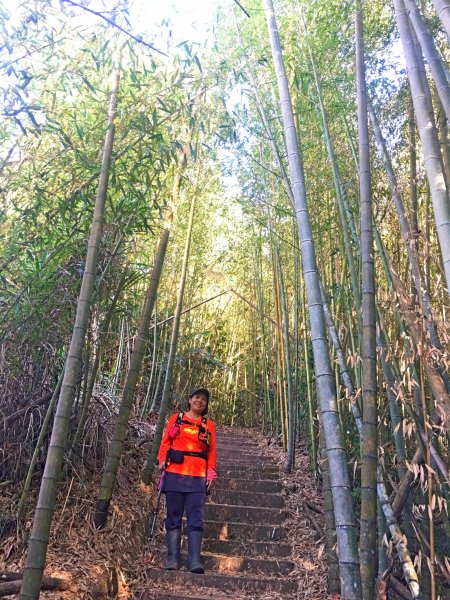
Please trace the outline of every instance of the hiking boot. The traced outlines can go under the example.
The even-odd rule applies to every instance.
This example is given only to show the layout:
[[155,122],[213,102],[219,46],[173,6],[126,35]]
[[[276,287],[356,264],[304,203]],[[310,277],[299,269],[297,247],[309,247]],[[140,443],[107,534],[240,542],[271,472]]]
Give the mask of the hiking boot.
[[180,567],[180,556],[181,534],[181,529],[175,529],[167,530],[166,534],[167,548],[167,561],[165,566],[165,570],[178,570]]
[[188,539],[188,547],[187,568],[190,572],[194,573],[203,574],[204,570],[200,560],[200,554],[203,531],[189,531],[187,535]]

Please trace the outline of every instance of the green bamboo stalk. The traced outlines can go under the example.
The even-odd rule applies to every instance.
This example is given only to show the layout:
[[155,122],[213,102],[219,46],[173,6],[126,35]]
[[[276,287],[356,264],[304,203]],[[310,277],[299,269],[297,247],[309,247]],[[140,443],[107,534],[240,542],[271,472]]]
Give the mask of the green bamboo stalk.
[[436,129],[432,124],[430,114],[426,100],[423,83],[419,68],[418,61],[407,13],[403,0],[394,0],[394,7],[406,61],[408,77],[411,86],[413,101],[415,109],[418,129],[422,145],[425,165],[432,199],[437,232],[444,266],[447,289],[450,289],[450,208],[443,169],[442,160]]
[[257,246],[255,275],[256,279],[257,303],[258,308],[259,324],[261,332],[261,355],[265,403],[264,416],[264,423],[272,426],[273,420],[271,407],[268,370],[267,360],[266,339],[266,330],[263,316],[265,311],[264,306],[264,299],[262,281],[262,267],[261,244],[260,238]]
[[424,56],[432,74],[438,94],[445,111],[448,120],[450,120],[450,88],[442,59],[437,50],[430,32],[420,13],[415,1],[413,0],[405,0],[405,8],[414,29]]
[[450,153],[449,130],[449,124],[435,85],[435,91],[434,96],[436,104],[437,125],[440,145],[442,150],[443,159],[446,182],[448,189],[450,186]]
[[[294,412],[295,417],[294,430],[294,436],[297,441],[299,438],[299,426],[298,428],[300,406],[299,389],[299,319],[300,315],[299,302],[299,263],[298,240],[295,227],[295,219],[292,223],[293,229],[293,242],[294,248],[293,252],[294,274],[294,347],[294,368],[293,395],[296,408]],[[294,457],[294,467],[295,465],[295,455]]]
[[[325,108],[321,85],[315,59],[310,45],[306,38],[307,47],[310,61],[312,68],[319,105],[321,120],[321,124],[326,146],[328,156],[332,170],[334,184],[336,197],[341,224],[341,231],[343,235],[344,246],[349,269],[351,285],[358,318],[359,320],[361,313],[361,299],[357,277],[357,273],[350,239],[348,218],[349,210],[344,192],[338,164],[335,153],[328,125],[328,119]],[[301,16],[305,32],[309,33],[303,11],[301,11]]]
[[291,364],[289,320],[281,261],[277,242],[275,236],[273,239],[275,255],[278,268],[277,268],[279,283],[284,339],[285,368],[287,385],[287,399],[288,409],[287,420],[288,424],[287,439],[287,453],[285,469],[288,474],[292,472],[295,456],[295,401],[292,388],[292,377]]
[[184,291],[187,277],[187,273],[196,201],[196,189],[192,197],[183,261],[181,276],[177,297],[177,301],[171,338],[161,403],[152,446],[150,454],[146,462],[141,480],[147,485],[151,484],[150,483],[153,471],[156,464],[166,418],[169,406],[169,400],[172,381],[173,369],[179,334]]
[[[441,350],[442,346],[435,324],[435,320],[428,292],[424,286],[417,257],[415,245],[410,225],[407,219],[405,210],[390,157],[381,130],[376,114],[370,99],[368,99],[368,105],[378,149],[382,157],[391,190],[392,198],[394,202],[399,220],[400,226],[405,248],[407,252],[413,280],[414,288],[417,294],[419,303],[423,311],[424,317],[423,322],[429,334],[431,344],[435,347]],[[444,369],[440,369],[442,374],[448,381],[448,377]]]
[[[156,326],[153,328],[153,338],[152,359],[152,363],[151,370],[147,387],[146,395],[143,403],[140,415],[141,420],[143,419],[148,407],[150,394],[154,377],[156,370],[157,348],[158,330]],[[157,300],[155,300],[154,315],[154,320],[155,326],[158,318],[157,304]]]
[[313,239],[306,196],[301,150],[298,143],[288,83],[282,55],[281,46],[272,0],[265,0],[266,14],[273,57],[278,84],[285,134],[290,176],[294,200],[294,207],[297,217],[302,252],[305,283],[308,299],[309,313],[318,395],[320,401],[330,473],[336,523],[338,554],[341,584],[341,600],[361,600],[361,585],[356,535],[356,528],[346,456],[338,414],[332,369],[330,361]]
[[161,386],[161,382],[164,370],[163,366],[165,363],[165,355],[167,344],[169,327],[167,326],[165,330],[164,336],[161,348],[159,366],[158,375],[155,383],[155,387],[153,393],[152,403],[150,407],[150,412],[152,412],[158,408],[157,404],[158,394]]
[[372,211],[369,145],[363,31],[363,17],[361,0],[355,0],[356,71],[357,85],[359,167],[360,199],[360,219],[362,283],[362,312],[363,420],[361,475],[361,506],[359,546],[363,600],[374,600],[375,582],[377,571],[377,449],[377,368],[376,345],[375,274],[372,226]]
[[[437,594],[435,572],[435,554],[434,531],[433,498],[433,483],[431,459],[430,444],[427,444],[424,454],[425,459],[425,463],[427,467],[428,503],[428,522],[429,534],[429,561],[428,565],[430,576],[431,600],[436,600]],[[428,411],[427,407],[425,389],[424,364],[423,355],[419,358],[420,366],[422,413],[422,418],[424,425],[427,423]]]
[[62,383],[64,374],[64,368],[61,373],[47,408],[46,414],[42,423],[39,434],[31,460],[25,481],[23,487],[22,493],[17,506],[17,517],[20,521],[22,517],[25,504],[31,484],[34,472],[35,466],[40,454],[42,445],[49,425]]
[[117,397],[117,388],[120,375],[122,371],[122,365],[124,348],[125,338],[125,320],[123,317],[120,319],[120,323],[119,346],[118,351],[114,365],[114,369],[113,376],[111,384],[111,393],[114,399],[114,403],[116,403]]
[[[336,553],[336,544],[337,540],[336,533],[336,525],[328,461],[325,447],[324,432],[323,426],[319,426],[319,444],[320,468],[322,479],[322,488],[324,500],[325,538],[325,549],[327,564],[327,585],[329,594],[339,594],[341,588],[339,574],[339,566]],[[321,420],[321,416],[319,412],[319,420]]]
[[382,577],[386,570],[388,569],[389,563],[387,555],[387,550],[384,538],[387,534],[386,520],[385,518],[380,500],[377,497],[377,535],[378,557],[378,577]]
[[114,122],[116,114],[116,102],[120,77],[118,68],[114,74],[109,106],[108,125],[103,152],[101,169],[87,254],[72,336],[66,362],[61,391],[58,402],[40,491],[28,547],[28,553],[19,600],[37,600],[40,594],[41,585],[45,564],[50,531],[59,481],[62,471],[63,460],[68,438],[69,424],[81,363],[86,332],[89,320],[93,290],[96,276],[100,242],[102,236],[106,198],[114,137]]
[[446,32],[449,43],[450,43],[450,0],[431,0],[434,6],[440,20]]
[[[172,219],[172,211],[170,207],[166,213],[153,268],[145,297],[143,309],[125,382],[118,414],[116,419],[113,437],[110,444],[97,499],[94,516],[94,523],[97,528],[103,528],[108,520],[109,507],[113,492],[125,440],[128,422],[133,404],[136,388],[148,339],[150,320],[152,315],[165,258],[170,232],[170,227]],[[174,199],[178,192],[181,173],[179,169],[175,178]]]
[[88,417],[88,412],[89,406],[92,396],[101,357],[101,336],[103,332],[107,332],[119,298],[125,284],[127,273],[128,273],[129,263],[127,263],[118,284],[112,301],[104,320],[99,329],[99,341],[96,348],[94,361],[91,372],[86,395],[82,408],[76,432],[72,443],[68,461],[69,464],[73,462],[75,452],[77,452],[78,447],[84,432],[85,425]]

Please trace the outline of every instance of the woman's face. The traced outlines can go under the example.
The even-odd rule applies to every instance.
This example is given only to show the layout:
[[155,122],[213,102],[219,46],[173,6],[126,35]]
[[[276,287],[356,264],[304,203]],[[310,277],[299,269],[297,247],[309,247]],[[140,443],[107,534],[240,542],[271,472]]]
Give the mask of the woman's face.
[[194,394],[189,400],[189,404],[191,409],[195,412],[200,413],[206,408],[207,404],[207,399],[205,395],[200,393],[198,394]]

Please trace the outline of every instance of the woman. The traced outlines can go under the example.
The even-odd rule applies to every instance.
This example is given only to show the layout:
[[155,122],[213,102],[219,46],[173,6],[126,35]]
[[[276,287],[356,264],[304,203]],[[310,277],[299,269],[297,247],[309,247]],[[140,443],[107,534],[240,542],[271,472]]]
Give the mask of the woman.
[[162,486],[162,490],[166,496],[167,517],[166,522],[167,546],[168,557],[165,569],[175,570],[180,568],[180,552],[182,519],[185,509],[187,518],[188,557],[187,564],[188,570],[194,573],[205,573],[200,560],[200,553],[203,529],[204,510],[206,495],[210,490],[216,477],[216,436],[214,423],[206,417],[210,394],[206,388],[197,388],[191,392],[188,401],[190,411],[177,413],[171,416],[163,436],[158,457],[160,470],[164,472]]

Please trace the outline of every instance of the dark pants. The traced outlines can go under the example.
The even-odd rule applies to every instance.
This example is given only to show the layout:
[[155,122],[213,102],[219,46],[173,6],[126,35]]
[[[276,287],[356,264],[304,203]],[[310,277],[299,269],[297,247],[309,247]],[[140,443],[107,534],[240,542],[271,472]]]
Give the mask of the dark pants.
[[166,530],[176,529],[181,528],[184,510],[186,510],[187,522],[187,531],[203,531],[204,509],[205,505],[206,493],[196,492],[177,492],[165,491],[166,499],[167,514],[166,525]]

